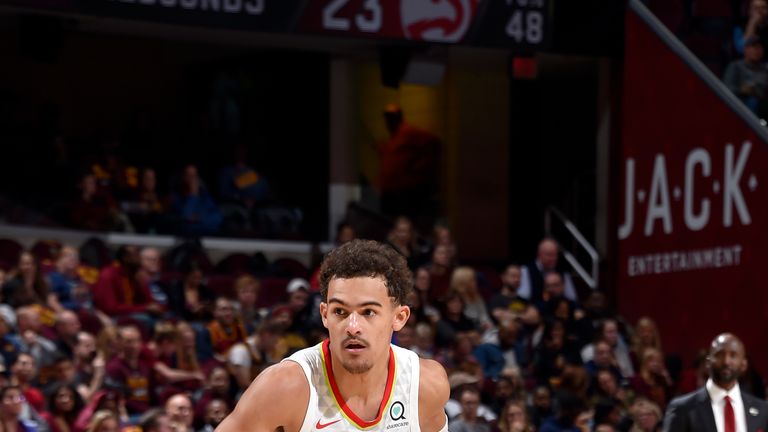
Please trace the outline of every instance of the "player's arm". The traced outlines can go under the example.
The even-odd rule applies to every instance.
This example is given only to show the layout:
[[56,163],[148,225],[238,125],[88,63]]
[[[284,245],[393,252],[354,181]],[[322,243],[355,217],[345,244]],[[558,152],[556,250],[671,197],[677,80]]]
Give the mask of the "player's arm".
[[309,385],[300,365],[292,361],[287,361],[272,366],[263,371],[252,383],[240,399],[233,412],[216,428],[216,432],[273,432],[279,430],[295,431],[300,429],[304,419],[309,398]]
[[450,389],[446,373],[444,369],[438,362],[432,360],[420,359],[419,402],[419,419],[420,429],[425,432],[435,432],[447,430],[447,418],[445,414],[444,407],[448,400],[450,393]]

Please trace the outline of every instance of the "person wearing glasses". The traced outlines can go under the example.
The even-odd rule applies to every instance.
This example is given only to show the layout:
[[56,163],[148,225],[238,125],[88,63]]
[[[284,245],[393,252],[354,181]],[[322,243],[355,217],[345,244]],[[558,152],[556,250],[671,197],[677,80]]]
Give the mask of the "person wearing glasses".
[[31,422],[21,419],[22,411],[26,400],[18,386],[9,385],[0,388],[0,426],[3,432],[38,432],[37,426]]

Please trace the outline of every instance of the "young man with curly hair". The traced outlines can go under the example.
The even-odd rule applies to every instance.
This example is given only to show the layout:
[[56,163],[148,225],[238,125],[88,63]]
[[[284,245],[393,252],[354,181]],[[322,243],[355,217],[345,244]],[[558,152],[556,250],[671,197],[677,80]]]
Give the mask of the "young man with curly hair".
[[354,240],[332,251],[323,262],[320,273],[322,303],[320,309],[323,323],[329,333],[329,338],[316,346],[300,351],[280,363],[269,368],[256,378],[240,400],[232,414],[222,422],[217,431],[292,432],[323,431],[327,432],[357,430],[397,432],[409,431],[447,432],[447,421],[443,408],[449,397],[449,385],[443,367],[431,360],[419,359],[415,353],[391,344],[392,333],[404,327],[411,313],[404,300],[412,286],[412,276],[403,258],[390,247],[371,241]]

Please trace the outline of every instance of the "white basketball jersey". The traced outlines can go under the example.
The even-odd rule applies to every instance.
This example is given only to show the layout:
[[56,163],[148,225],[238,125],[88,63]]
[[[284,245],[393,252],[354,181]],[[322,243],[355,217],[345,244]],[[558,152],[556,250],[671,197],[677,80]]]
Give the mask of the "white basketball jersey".
[[418,357],[415,353],[391,344],[388,376],[383,399],[376,419],[369,421],[359,418],[346,404],[339,391],[332,372],[330,351],[327,340],[317,345],[297,352],[283,361],[293,361],[301,365],[309,383],[310,393],[309,403],[300,432],[310,432],[314,431],[331,432],[358,430],[377,432],[419,432],[418,394],[420,366]]

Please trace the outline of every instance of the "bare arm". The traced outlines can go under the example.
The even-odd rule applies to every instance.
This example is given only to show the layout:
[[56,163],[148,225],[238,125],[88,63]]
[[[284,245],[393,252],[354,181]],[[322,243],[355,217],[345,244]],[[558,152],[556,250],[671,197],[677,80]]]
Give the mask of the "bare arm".
[[159,361],[154,364],[154,369],[161,377],[170,382],[176,382],[188,380],[193,380],[204,381],[205,378],[201,371],[195,371],[193,372],[172,368]]
[[232,413],[217,427],[216,432],[238,432],[242,431],[259,432],[273,432],[277,430],[298,431],[302,426],[309,399],[309,385],[302,369],[296,362],[288,361],[269,367],[256,378],[243,395]]
[[419,419],[420,429],[425,432],[436,432],[446,429],[446,424],[447,418],[444,409],[449,397],[450,391],[446,373],[442,366],[437,361],[422,359],[420,363],[419,404]]

